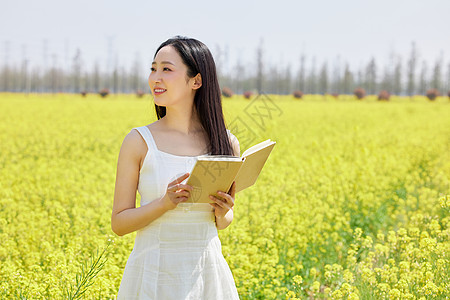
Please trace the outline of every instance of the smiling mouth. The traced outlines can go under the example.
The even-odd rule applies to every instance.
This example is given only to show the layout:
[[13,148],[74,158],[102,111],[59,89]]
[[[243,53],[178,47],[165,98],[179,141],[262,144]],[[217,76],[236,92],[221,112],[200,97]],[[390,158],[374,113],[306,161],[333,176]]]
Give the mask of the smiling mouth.
[[154,92],[155,95],[159,95],[165,92],[167,90],[165,89],[160,88],[156,88],[155,87]]

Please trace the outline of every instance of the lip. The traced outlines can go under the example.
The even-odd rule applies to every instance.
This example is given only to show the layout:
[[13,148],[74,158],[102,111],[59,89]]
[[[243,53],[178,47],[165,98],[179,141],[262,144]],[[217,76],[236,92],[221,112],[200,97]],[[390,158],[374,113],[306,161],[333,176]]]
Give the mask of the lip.
[[154,95],[160,95],[167,91],[166,89],[160,88],[155,88],[153,89]]

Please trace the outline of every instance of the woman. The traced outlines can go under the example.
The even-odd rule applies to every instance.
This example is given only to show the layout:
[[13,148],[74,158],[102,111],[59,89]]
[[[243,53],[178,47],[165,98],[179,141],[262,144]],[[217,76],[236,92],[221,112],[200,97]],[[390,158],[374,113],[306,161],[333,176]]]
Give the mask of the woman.
[[[207,154],[240,156],[239,143],[235,137],[225,126],[221,103],[221,98],[214,61],[210,52],[204,44],[194,39],[177,37],[166,41],[157,49],[148,80],[154,97],[155,107],[158,120],[146,126],[133,128],[124,139],[119,155],[113,208],[111,222],[113,231],[120,236],[137,230],[134,248],[126,264],[117,299],[239,299],[232,274],[221,252],[221,244],[216,230],[226,228],[232,222],[235,191],[234,182],[228,192],[220,192],[218,197],[211,196],[214,204],[184,203],[189,199],[192,186],[181,183],[188,178],[198,156]],[[141,207],[136,207],[136,188],[141,196]]]

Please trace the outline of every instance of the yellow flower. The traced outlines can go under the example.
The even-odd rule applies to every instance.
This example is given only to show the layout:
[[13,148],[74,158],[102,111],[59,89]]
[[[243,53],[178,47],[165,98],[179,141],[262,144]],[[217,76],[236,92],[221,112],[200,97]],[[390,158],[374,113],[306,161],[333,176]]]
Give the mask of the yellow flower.
[[430,295],[435,296],[439,293],[439,289],[438,288],[432,281],[428,281],[425,286],[421,289],[421,293],[425,294],[426,295]]
[[342,284],[340,290],[345,294],[349,294],[351,290],[351,286],[347,283],[346,282]]
[[354,233],[354,237],[355,239],[359,239],[362,235],[362,229],[360,228],[355,228]]
[[442,197],[439,200],[439,202],[442,208],[450,208],[450,195],[446,195]]
[[348,296],[348,300],[358,300],[360,299],[358,295],[355,293],[350,293]]
[[380,241],[384,241],[385,235],[384,234],[380,232],[380,233],[377,234],[377,239]]
[[397,289],[394,288],[389,291],[389,299],[392,300],[396,300],[401,298],[401,292]]
[[318,293],[320,289],[320,282],[316,281],[314,281],[311,287],[311,289],[314,293]]
[[343,299],[343,295],[341,291],[339,290],[337,290],[333,292],[332,295],[332,299],[334,299],[338,300]]
[[297,285],[301,285],[303,281],[303,278],[299,275],[295,275],[293,278],[294,284]]
[[349,283],[353,283],[354,279],[354,274],[349,270],[348,269],[344,270],[343,278],[344,280],[345,281]]

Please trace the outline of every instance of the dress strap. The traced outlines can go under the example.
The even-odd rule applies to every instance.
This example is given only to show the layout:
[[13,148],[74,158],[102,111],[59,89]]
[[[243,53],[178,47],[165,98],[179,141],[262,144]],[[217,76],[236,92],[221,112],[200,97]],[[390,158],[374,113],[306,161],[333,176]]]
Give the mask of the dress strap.
[[134,129],[136,129],[141,135],[145,141],[147,145],[148,149],[152,149],[154,151],[158,151],[158,149],[151,133],[147,126],[143,126],[139,127],[135,127]]

